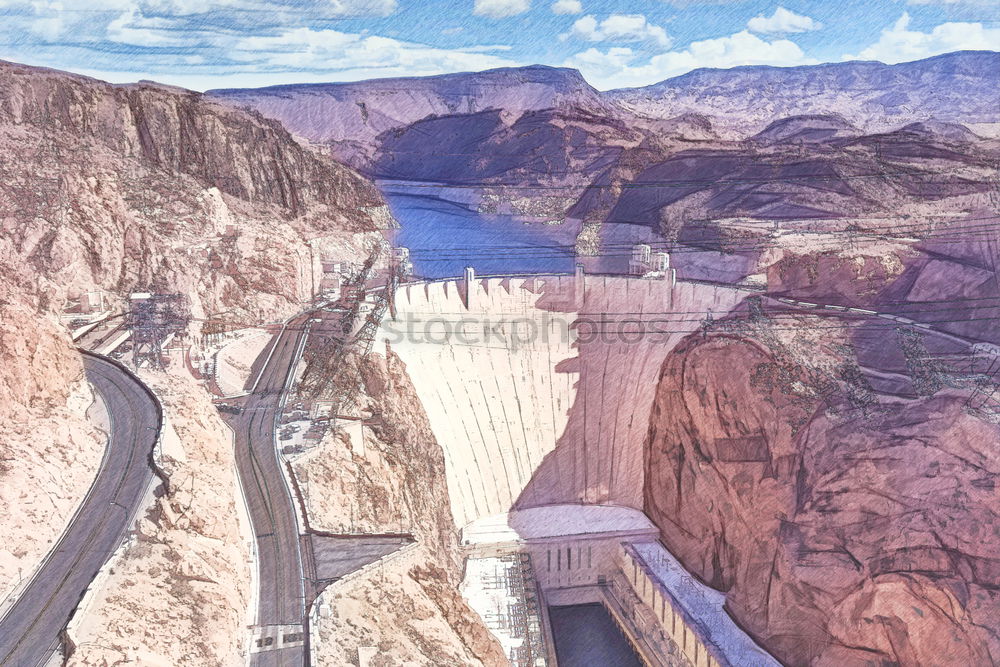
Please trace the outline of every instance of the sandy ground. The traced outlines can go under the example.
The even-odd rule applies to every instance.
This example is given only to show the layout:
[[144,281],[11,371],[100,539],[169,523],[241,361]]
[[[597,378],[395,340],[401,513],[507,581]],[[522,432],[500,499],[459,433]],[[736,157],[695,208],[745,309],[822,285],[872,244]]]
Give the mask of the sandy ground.
[[145,373],[142,379],[157,392],[176,437],[170,434],[164,439],[163,464],[171,478],[172,496],[153,501],[128,547],[118,552],[98,578],[99,587],[70,631],[77,648],[69,661],[69,665],[102,666],[116,664],[159,665],[243,665],[251,576],[249,534],[238,499],[230,434],[215,411],[205,390],[187,376]]

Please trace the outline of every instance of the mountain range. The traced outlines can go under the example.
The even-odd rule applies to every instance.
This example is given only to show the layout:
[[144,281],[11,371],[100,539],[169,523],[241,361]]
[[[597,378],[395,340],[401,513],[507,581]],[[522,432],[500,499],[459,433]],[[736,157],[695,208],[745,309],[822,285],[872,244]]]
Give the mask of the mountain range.
[[894,65],[872,62],[848,62],[796,67],[747,66],[728,69],[700,69],[644,87],[598,92],[574,69],[538,66],[428,77],[385,79],[346,83],[300,84],[253,89],[224,89],[208,91],[208,95],[242,106],[248,106],[278,120],[295,133],[315,143],[365,144],[384,132],[433,116],[465,115],[498,108],[514,116],[528,111],[571,107],[606,114],[624,111],[650,120],[694,114],[711,118],[714,129],[728,138],[742,138],[758,132],[778,118],[795,115],[837,113],[855,125],[870,131],[883,131],[931,118],[944,121],[980,124],[1000,123],[1000,52],[965,51]]
[[996,123],[1000,118],[1000,53],[967,51],[952,53],[912,62],[889,65],[878,62],[848,62],[796,67],[747,66],[728,69],[701,69],[645,87],[610,91],[603,98],[640,115],[657,117],[695,112],[716,118],[716,129],[733,137],[755,133],[777,118],[796,115],[836,113],[867,131],[892,130],[908,123],[927,119],[976,124]]

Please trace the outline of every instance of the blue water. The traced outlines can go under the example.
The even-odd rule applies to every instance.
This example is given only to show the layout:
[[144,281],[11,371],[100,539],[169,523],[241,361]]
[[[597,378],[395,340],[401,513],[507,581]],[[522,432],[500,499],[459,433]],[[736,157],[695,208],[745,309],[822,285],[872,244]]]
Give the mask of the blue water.
[[548,610],[558,663],[562,667],[641,667],[642,663],[635,654],[629,642],[604,606],[600,604],[581,604],[569,606],[549,606]]
[[428,184],[406,184],[384,180],[379,186],[401,228],[394,235],[394,245],[410,248],[415,275],[424,279],[462,276],[465,267],[472,266],[479,275],[542,273],[571,273],[574,267],[571,238],[567,238],[568,230],[562,227],[523,223],[508,215],[489,215],[479,213],[467,205],[447,198],[448,190]]

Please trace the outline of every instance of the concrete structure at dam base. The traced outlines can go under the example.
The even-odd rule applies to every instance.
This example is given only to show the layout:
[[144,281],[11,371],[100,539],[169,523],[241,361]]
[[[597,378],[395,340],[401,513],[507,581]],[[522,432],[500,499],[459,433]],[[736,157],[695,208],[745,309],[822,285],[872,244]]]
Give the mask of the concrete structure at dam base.
[[384,319],[377,340],[402,359],[443,454],[451,508],[466,563],[462,592],[493,633],[515,667],[538,667],[557,664],[548,608],[601,603],[617,624],[641,663],[654,666],[779,665],[736,626],[723,607],[725,596],[693,579],[659,541],[659,530],[643,512],[645,445],[660,369],[667,355],[682,339],[732,311],[749,292],[732,286],[677,281],[672,271],[651,276],[585,275],[579,267],[574,275],[478,277],[468,268],[462,278],[401,285],[392,296],[394,317]]
[[[548,618],[548,608],[599,603],[606,608],[643,664],[655,667],[705,667],[732,666],[777,667],[781,666],[736,625],[724,609],[725,595],[695,580],[659,541],[659,530],[637,509],[611,506],[557,505],[520,510],[476,521],[462,530],[461,541],[467,559],[466,576],[462,591],[491,628],[496,627],[504,637],[505,648],[512,649],[512,665],[556,665],[553,636]],[[521,576],[529,578],[533,585],[521,585],[499,597],[492,593],[498,587],[492,570],[485,573],[481,564],[502,559],[520,564]],[[532,651],[519,650],[535,636],[529,630],[519,643],[509,630],[521,625],[538,627]],[[518,623],[518,614],[529,620]]]

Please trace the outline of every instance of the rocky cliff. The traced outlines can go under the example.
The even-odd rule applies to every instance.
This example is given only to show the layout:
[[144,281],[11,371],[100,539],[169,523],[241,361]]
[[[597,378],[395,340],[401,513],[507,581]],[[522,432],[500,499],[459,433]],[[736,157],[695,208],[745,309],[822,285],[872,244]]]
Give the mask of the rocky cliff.
[[[997,406],[991,396],[997,380],[981,373],[992,365],[972,347],[933,332],[920,334],[882,319],[821,317],[766,307],[735,314],[682,344],[668,356],[662,368],[647,442],[645,510],[663,531],[664,542],[692,573],[727,595],[727,610],[785,665],[993,665],[1000,658],[998,524]],[[850,278],[860,287],[869,279],[883,291],[907,273],[898,256],[884,263],[876,256],[826,261],[827,269],[815,286]],[[851,297],[873,303],[872,290],[861,288]]]
[[376,230],[383,202],[371,184],[348,169],[300,146],[275,122],[214,104],[196,93],[149,84],[114,86],[82,77],[6,63],[0,69],[0,139],[18,159],[4,162],[0,201],[4,233],[0,238],[0,262],[14,268],[6,276],[26,292],[38,296],[38,306],[58,309],[67,290],[99,287],[120,294],[133,289],[151,287],[190,295],[196,314],[234,309],[246,317],[262,317],[288,311],[309,294],[309,277],[318,258],[310,259],[310,240],[315,254],[336,248],[348,253],[354,234]]

